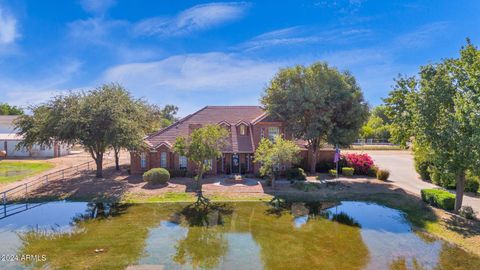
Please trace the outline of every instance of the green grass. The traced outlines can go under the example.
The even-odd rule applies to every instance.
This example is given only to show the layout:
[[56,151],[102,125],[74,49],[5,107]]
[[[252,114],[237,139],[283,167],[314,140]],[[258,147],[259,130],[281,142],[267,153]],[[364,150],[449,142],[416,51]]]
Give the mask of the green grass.
[[354,145],[349,148],[349,149],[354,150],[405,150],[405,149],[399,146],[393,145]]
[[42,172],[50,169],[54,167],[55,165],[48,162],[38,161],[8,161],[2,160],[4,161],[0,161],[0,184],[14,182],[19,181],[25,178]]
[[[156,195],[150,196],[142,194],[134,194],[125,196],[122,200],[122,202],[127,203],[151,203],[174,202],[194,202],[198,199],[194,193],[176,192],[167,192],[161,195]],[[218,202],[233,201],[267,201],[271,200],[272,196],[264,194],[257,196],[253,195],[245,196],[238,196],[237,194],[227,193],[217,193],[213,194],[205,194],[205,196],[212,201]]]

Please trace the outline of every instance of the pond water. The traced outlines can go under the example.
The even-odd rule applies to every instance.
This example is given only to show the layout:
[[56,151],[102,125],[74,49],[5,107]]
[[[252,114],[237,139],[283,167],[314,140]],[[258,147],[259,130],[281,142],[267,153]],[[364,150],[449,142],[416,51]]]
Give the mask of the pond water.
[[474,269],[480,265],[480,258],[443,241],[413,231],[402,212],[376,204],[355,201],[306,203],[278,201],[273,204],[248,202],[204,205],[180,204],[141,204],[129,205],[62,201],[35,205],[27,210],[0,220],[0,255],[5,255],[0,262],[0,269],[25,269],[43,267],[49,269],[122,269],[148,265],[153,269]]

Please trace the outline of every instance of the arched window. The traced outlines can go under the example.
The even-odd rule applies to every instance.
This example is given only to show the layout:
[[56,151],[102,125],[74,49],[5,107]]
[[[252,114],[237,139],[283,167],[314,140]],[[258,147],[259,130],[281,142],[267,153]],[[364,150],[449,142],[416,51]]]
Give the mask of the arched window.
[[243,124],[242,123],[239,127],[240,133],[240,135],[245,135],[246,133],[246,126]]

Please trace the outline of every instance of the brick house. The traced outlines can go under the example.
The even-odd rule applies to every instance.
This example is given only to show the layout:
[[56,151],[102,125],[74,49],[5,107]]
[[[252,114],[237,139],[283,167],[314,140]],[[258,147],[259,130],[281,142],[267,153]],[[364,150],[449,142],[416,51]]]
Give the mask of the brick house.
[[[211,163],[211,169],[207,174],[257,173],[259,169],[259,164],[253,162],[254,153],[262,137],[272,138],[276,135],[281,134],[288,139],[292,139],[289,135],[285,134],[284,123],[274,119],[270,116],[259,106],[206,106],[198,111],[185,117],[173,124],[145,138],[145,142],[149,147],[147,152],[131,152],[131,173],[142,173],[152,168],[161,167],[171,170],[186,170],[190,172],[195,171],[194,165],[184,157],[174,153],[172,148],[176,138],[180,136],[187,137],[192,131],[205,125],[212,124],[220,125],[230,130],[229,145],[223,152],[222,157],[215,160],[205,161]],[[306,142],[301,140],[295,140],[301,149],[302,164],[307,164],[310,153],[306,147]],[[318,160],[333,160],[334,150],[330,148],[325,148],[318,152]]]

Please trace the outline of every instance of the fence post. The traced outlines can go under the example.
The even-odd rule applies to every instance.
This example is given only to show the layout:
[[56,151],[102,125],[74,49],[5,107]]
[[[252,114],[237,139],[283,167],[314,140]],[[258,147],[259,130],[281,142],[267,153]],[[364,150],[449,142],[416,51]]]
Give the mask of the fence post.
[[25,194],[26,200],[28,203],[28,186],[26,182],[25,184]]
[[64,180],[64,169],[62,169],[62,180]]
[[47,185],[48,183],[48,175],[45,175],[45,181]]

